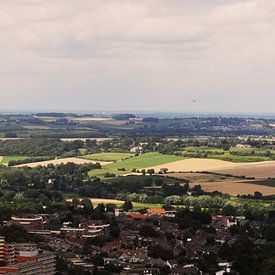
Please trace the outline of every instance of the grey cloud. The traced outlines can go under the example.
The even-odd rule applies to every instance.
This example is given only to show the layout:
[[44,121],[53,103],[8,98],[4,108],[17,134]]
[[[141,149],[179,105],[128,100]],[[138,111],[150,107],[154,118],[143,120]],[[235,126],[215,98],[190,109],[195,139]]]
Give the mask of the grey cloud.
[[[272,95],[275,85],[273,78],[275,70],[275,32],[275,2],[270,0],[133,0],[4,0],[0,2],[0,80],[0,94],[8,93],[4,100],[0,100],[0,109],[9,106],[13,108],[33,107],[75,109],[88,108],[92,110],[107,109],[117,110],[124,109],[188,111],[261,111],[264,105],[266,110],[272,110]],[[199,98],[197,106],[190,104],[193,98]],[[244,104],[245,98],[252,99]],[[13,98],[20,98],[16,103]],[[261,107],[256,103],[262,101]]]

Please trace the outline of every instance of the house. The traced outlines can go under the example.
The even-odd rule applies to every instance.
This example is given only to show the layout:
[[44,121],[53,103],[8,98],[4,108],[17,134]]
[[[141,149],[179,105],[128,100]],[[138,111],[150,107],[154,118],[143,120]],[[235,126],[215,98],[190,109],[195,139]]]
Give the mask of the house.
[[166,263],[167,265],[170,269],[176,268],[178,265],[178,264],[177,260],[173,259],[169,260],[168,259]]
[[122,253],[120,257],[119,258],[120,261],[130,263],[135,263],[133,264],[139,263],[143,263],[148,259],[146,251],[142,249],[131,250],[129,249],[121,249],[118,251]]
[[10,221],[6,222],[7,225],[18,225],[24,227],[27,231],[36,230],[40,230],[44,228],[45,223],[46,223],[41,215],[32,215],[25,214],[27,215],[17,216],[12,216]]
[[104,265],[108,264],[112,264],[118,266],[119,260],[116,258],[114,258],[104,257]]
[[159,269],[157,268],[141,267],[136,267],[138,268],[133,268],[127,271],[124,271],[119,274],[125,275],[127,274],[144,275],[159,275],[160,273]]
[[130,151],[130,152],[135,153],[142,153],[143,148],[141,147],[143,146],[135,146],[131,148]]
[[172,269],[170,274],[175,275],[191,275],[202,274],[202,273],[195,265],[191,264],[190,265],[186,265],[182,267],[177,267]]
[[234,147],[239,148],[251,148],[251,145],[247,144],[238,144]]
[[231,226],[237,225],[237,219],[233,217],[228,217],[228,219],[226,221],[226,225],[229,229]]
[[177,210],[166,211],[165,209],[159,208],[154,208],[150,209],[147,209],[147,214],[151,216],[157,216],[161,217],[166,216],[171,216],[175,215],[176,211]]
[[231,272],[231,268],[230,268],[232,265],[232,263],[228,262],[222,262],[218,263],[218,266],[222,268],[222,270],[220,270],[215,273],[216,275],[220,275],[227,274]]

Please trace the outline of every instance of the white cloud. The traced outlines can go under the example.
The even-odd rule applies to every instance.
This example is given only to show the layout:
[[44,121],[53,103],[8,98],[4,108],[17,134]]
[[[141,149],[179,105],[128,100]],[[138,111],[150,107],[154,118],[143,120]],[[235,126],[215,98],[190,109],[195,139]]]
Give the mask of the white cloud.
[[[151,109],[184,111],[189,110],[216,111],[261,111],[262,107],[253,100],[243,106],[243,101],[235,103],[236,96],[242,99],[252,96],[257,99],[261,96],[266,108],[262,111],[274,110],[271,101],[275,84],[273,80],[275,55],[274,51],[275,37],[275,2],[270,0],[144,0],[4,0],[0,2],[0,95],[12,95],[0,101],[0,108],[31,108],[34,104],[37,108],[90,109]],[[199,98],[197,106],[189,106],[194,97]],[[225,108],[220,102],[231,103]],[[21,99],[15,101],[14,96]]]

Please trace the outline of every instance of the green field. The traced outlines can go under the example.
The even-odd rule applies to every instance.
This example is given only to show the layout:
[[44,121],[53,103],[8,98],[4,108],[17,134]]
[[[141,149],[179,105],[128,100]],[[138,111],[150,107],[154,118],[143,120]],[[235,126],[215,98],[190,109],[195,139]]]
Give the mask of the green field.
[[[123,206],[124,202],[124,201],[109,199],[94,199],[92,198],[91,200],[93,204],[94,208],[95,207],[99,204],[102,203],[106,205],[107,204],[112,204],[116,205],[117,208],[121,208]],[[138,210],[148,208],[162,208],[163,204],[156,204],[148,203],[144,203],[132,202],[134,210]]]
[[203,146],[199,147],[195,147],[189,146],[191,147],[186,147],[177,152],[185,157],[190,158],[204,158],[217,159],[226,161],[239,162],[256,162],[274,160],[275,158],[275,150],[270,150],[254,148],[237,148],[233,147],[229,150],[225,150],[217,148]]
[[86,155],[81,158],[83,158],[91,160],[102,161],[117,161],[129,158],[133,156],[134,156],[134,154],[128,153],[109,152],[104,152],[102,153],[98,153],[94,154]]
[[226,152],[222,155],[218,155],[212,154],[214,155],[209,155],[208,158],[218,159],[226,161],[245,163],[252,162],[258,162],[272,160],[268,157],[260,156],[253,156],[255,155],[247,156],[237,155],[233,155],[228,152]]
[[31,158],[27,156],[4,156],[2,160],[2,164],[4,165],[8,165],[10,161],[19,161]]
[[[103,205],[111,204],[115,205],[117,208],[121,208],[123,206],[124,202],[125,201],[113,199],[97,198],[90,198],[94,207],[95,207],[99,204],[105,204]],[[162,208],[163,204],[142,203],[135,202],[133,202],[133,206],[134,210],[138,210],[148,208]],[[67,194],[66,193],[65,198],[67,201],[70,201],[74,198],[76,198],[81,200],[82,198],[77,196],[74,194]]]
[[[135,168],[135,169],[139,169],[158,165],[164,164],[175,161],[185,159],[184,157],[172,155],[165,155],[155,152],[151,153],[147,153],[139,156],[137,156],[115,163],[109,164],[105,166],[101,169],[95,170],[90,171],[89,175],[92,176],[96,176],[101,177],[105,175],[106,173],[110,173],[118,175],[121,175],[129,173]],[[124,167],[125,171],[120,171],[117,169],[123,169]]]
[[79,149],[79,151],[82,157],[87,154],[87,150],[88,151],[86,148],[83,148]]

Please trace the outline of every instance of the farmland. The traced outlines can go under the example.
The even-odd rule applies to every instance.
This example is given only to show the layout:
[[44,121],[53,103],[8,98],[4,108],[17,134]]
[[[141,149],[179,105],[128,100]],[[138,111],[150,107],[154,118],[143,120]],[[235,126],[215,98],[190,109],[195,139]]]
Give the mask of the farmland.
[[190,187],[193,187],[197,185],[201,185],[202,189],[207,192],[212,192],[217,191],[229,194],[233,196],[240,195],[254,194],[256,191],[260,192],[264,195],[275,195],[275,189],[273,184],[269,182],[265,183],[260,181],[241,179],[236,178],[228,176],[226,177],[222,175],[213,174],[209,173],[172,173],[168,175],[173,178],[189,180]]
[[[90,172],[90,176],[95,176],[102,177],[109,173],[111,175],[119,175],[128,174],[137,170],[146,169],[154,169],[156,173],[164,168],[168,169],[168,172],[189,172],[206,171],[217,172],[223,174],[232,174],[238,176],[243,176],[259,178],[275,177],[275,161],[266,161],[258,162],[260,161],[250,162],[238,162],[226,161],[218,159],[208,158],[186,158],[182,156],[168,155],[161,154],[156,152],[151,153],[147,153],[139,156],[135,156],[125,159],[123,159],[129,155],[116,155],[116,153],[102,153],[89,155],[84,157],[91,160],[91,159],[101,161],[116,161],[116,163],[107,164],[101,170],[94,170]],[[236,156],[240,158],[243,156]],[[119,158],[124,158],[120,160]]]
[[213,169],[213,171],[220,173],[237,175],[238,176],[242,176],[260,178],[274,178],[275,176],[275,161],[269,161],[267,162],[253,163],[247,164],[243,164],[238,166],[225,168],[219,169]]
[[232,147],[228,150],[217,148],[213,148],[205,146],[193,147],[195,146],[189,146],[177,152],[185,157],[204,158],[219,159],[221,160],[235,162],[255,162],[266,161],[275,159],[275,150],[271,150],[255,148],[238,148]]
[[99,163],[103,166],[109,164],[108,162],[103,162],[90,160],[79,158],[71,157],[69,158],[65,158],[55,159],[47,161],[35,162],[23,164],[18,165],[15,167],[31,167],[31,168],[39,166],[47,166],[50,164],[54,165],[65,164],[71,162],[77,164],[93,163],[94,164],[98,162]]
[[[190,135],[224,136],[224,132],[220,125],[221,121],[215,117],[200,118],[199,122],[196,118],[184,117],[176,118],[171,114],[166,117],[149,119],[145,117],[136,117],[137,119],[131,120],[126,116],[111,114],[85,114],[63,113],[42,113],[34,114],[30,113],[28,114],[9,114],[0,114],[0,137],[8,138],[10,134],[14,137],[43,137],[76,138],[101,138],[110,137],[117,134],[121,136],[153,136],[179,138]],[[272,136],[275,132],[275,128],[270,126],[274,124],[274,120],[235,118],[223,118],[222,123],[227,130],[228,134],[266,136]],[[181,148],[184,154],[185,148]]]
[[[220,138],[208,140],[205,138],[200,141],[203,145],[200,146],[197,139],[191,139],[186,141],[177,139],[170,141],[167,139],[157,139],[153,141],[140,139],[109,137],[89,140],[87,142],[85,138],[53,139],[24,139],[2,140],[1,153],[3,157],[1,162],[6,165],[10,162],[20,162],[13,164],[19,167],[27,166],[29,167],[46,166],[49,164],[56,164],[72,162],[76,164],[93,163],[100,162],[103,169],[95,169],[89,172],[89,176],[94,177],[98,177],[113,180],[115,176],[131,174],[135,173],[139,175],[145,172],[141,170],[153,169],[157,173],[164,168],[168,169],[168,174],[175,172],[203,171],[216,172],[222,174],[230,174],[238,176],[255,177],[257,180],[275,177],[275,150],[275,146],[262,144],[239,148],[235,143],[231,141],[225,146],[220,142]],[[206,191],[217,190],[228,193],[233,195],[238,193],[243,194],[250,193],[257,190],[257,183],[250,182],[249,188],[244,182],[228,181],[220,180],[219,183],[205,183]],[[129,152],[136,147],[141,148],[142,154],[136,156]],[[273,189],[265,188],[260,191],[264,194],[268,194],[273,193]],[[97,123],[116,122],[116,120],[107,119],[103,119]],[[23,164],[24,159],[29,164]],[[85,123],[86,119],[81,122]]]
[[94,170],[90,172],[90,176],[103,176],[107,173],[119,175],[128,174],[126,173],[131,173],[133,169],[140,169],[144,168],[149,167],[152,165],[159,165],[166,164],[170,162],[172,162],[183,159],[183,157],[181,157],[173,155],[165,155],[158,153],[154,152],[152,153],[148,153],[138,156],[124,160],[120,161],[116,163],[109,164],[103,167],[102,169],[98,170]]
[[[117,208],[121,208],[123,205],[125,201],[121,200],[114,199],[96,198],[92,198],[90,199],[94,207],[96,207],[100,204],[108,205],[109,204],[115,205]],[[164,205],[162,204],[145,203],[133,202],[133,206],[134,210],[138,210],[148,208],[160,208]],[[66,195],[66,199],[68,202],[72,201],[73,198],[79,198],[79,197],[72,194],[73,195],[69,194]],[[81,201],[81,198],[80,199]]]
[[0,160],[3,165],[7,165],[10,163],[8,162],[15,161],[19,161],[28,159],[30,157],[24,156],[2,156]]
[[129,158],[135,155],[133,154],[127,153],[109,152],[104,152],[102,153],[92,154],[83,156],[83,158],[91,160],[104,161],[117,161]]
[[[106,199],[96,198],[92,198],[91,200],[94,206],[96,207],[97,205],[102,203],[106,205],[107,204],[113,204],[117,206],[118,207],[122,207],[122,206],[124,203],[124,201],[112,199]],[[147,208],[161,208],[162,206],[162,204],[157,204],[143,203],[133,202],[133,206],[135,210]]]
[[[239,181],[222,181],[224,182],[212,183],[202,183],[201,186],[204,191],[208,192],[212,192],[217,191],[234,196],[239,195],[246,195],[250,194],[252,195],[256,192],[261,192],[264,196],[273,195],[275,194],[275,188],[273,187],[264,186],[251,183],[243,182]],[[193,187],[192,183],[190,186]]]
[[[205,192],[210,192],[217,191],[233,195],[242,194],[240,195],[252,194],[256,191],[260,192],[264,195],[270,195],[275,193],[275,188],[272,186],[267,186],[258,181],[248,181],[244,179],[240,180],[233,177],[211,176],[200,173],[185,173],[188,172],[207,171],[222,174],[230,174],[238,176],[254,177],[258,179],[265,179],[269,177],[275,177],[275,161],[271,161],[247,163],[237,163],[214,159],[192,158],[185,158],[181,156],[170,155],[166,155],[155,152],[147,153],[137,156],[130,153],[106,152],[102,152],[81,156],[83,157],[72,157],[55,159],[16,165],[16,167],[29,167],[46,166],[50,164],[56,165],[58,164],[72,162],[76,164],[93,163],[99,162],[103,167],[100,169],[96,169],[89,172],[89,176],[106,177],[110,177],[134,173],[138,170],[146,169],[153,169],[157,172],[164,168],[168,169],[168,176],[190,180],[190,187],[200,184]],[[19,161],[31,158],[26,156],[4,156],[1,161],[5,166],[11,161]],[[184,173],[172,173],[174,172],[186,172]]]
[[209,159],[189,158],[191,159],[185,159],[159,165],[154,166],[150,166],[150,168],[155,170],[157,172],[164,168],[168,169],[168,171],[172,172],[176,172],[197,171],[206,171],[210,170],[219,169],[238,166],[239,164],[221,160]]

